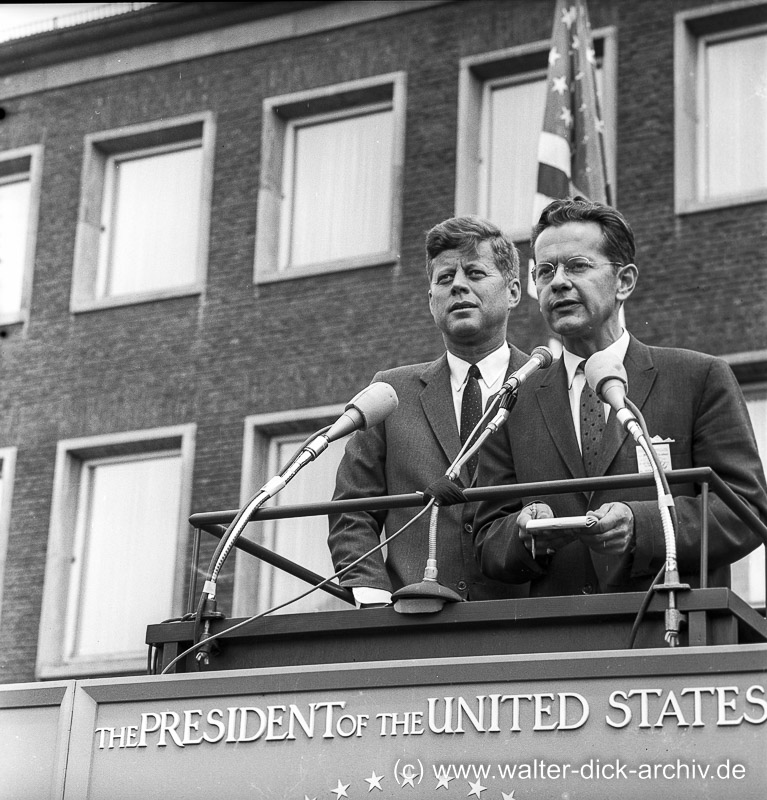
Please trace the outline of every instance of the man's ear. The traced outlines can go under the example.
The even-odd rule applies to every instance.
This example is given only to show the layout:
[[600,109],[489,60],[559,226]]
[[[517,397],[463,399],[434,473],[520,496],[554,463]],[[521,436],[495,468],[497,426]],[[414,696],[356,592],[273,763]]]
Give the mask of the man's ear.
[[515,279],[508,285],[509,295],[509,310],[510,310],[518,305],[521,299],[521,285],[519,279]]
[[619,283],[617,295],[618,300],[624,301],[632,294],[636,286],[638,279],[638,267],[633,263],[629,263],[619,268],[618,275]]

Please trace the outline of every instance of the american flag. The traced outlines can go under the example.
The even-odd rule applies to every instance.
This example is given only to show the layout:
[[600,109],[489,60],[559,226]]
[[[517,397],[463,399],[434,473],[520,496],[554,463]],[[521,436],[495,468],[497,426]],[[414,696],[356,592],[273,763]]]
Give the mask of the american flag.
[[543,208],[553,199],[582,195],[592,200],[610,204],[611,199],[605,164],[603,126],[597,93],[596,74],[596,59],[585,0],[557,0],[551,46],[548,57],[547,92],[544,120],[539,142],[538,158],[539,164],[534,210],[533,225],[537,222]]

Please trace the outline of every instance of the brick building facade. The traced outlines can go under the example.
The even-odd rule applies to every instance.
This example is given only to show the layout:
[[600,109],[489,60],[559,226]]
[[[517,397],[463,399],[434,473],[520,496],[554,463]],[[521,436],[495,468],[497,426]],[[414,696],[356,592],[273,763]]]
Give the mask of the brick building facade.
[[[192,512],[234,508],[281,464],[282,450],[331,419],[378,369],[434,358],[443,347],[427,308],[423,248],[424,231],[455,212],[490,213],[480,191],[485,107],[494,86],[516,86],[545,70],[553,0],[384,0],[374,2],[162,3],[120,16],[0,44],[0,188],[26,182],[26,250],[16,305],[0,306],[0,590],[0,681],[141,672],[142,641],[124,642],[118,629],[126,616],[136,628],[180,613],[185,605],[192,538],[185,521]],[[704,89],[720,43],[755,46],[726,60],[736,67],[767,46],[767,2],[589,0],[600,62],[616,203],[632,224],[638,240],[639,286],[626,310],[627,327],[646,342],[691,348],[728,357],[744,385],[762,441],[767,440],[764,380],[767,366],[767,145],[767,81],[749,100],[761,140],[743,139],[739,119],[731,119],[728,148],[746,148],[750,166],[732,182],[717,169],[720,141],[701,135],[701,114],[722,115]],[[387,198],[373,216],[387,216],[382,244],[361,228],[346,232],[351,255],[280,262],[286,238],[297,253],[318,234],[308,222],[302,241],[292,239],[283,198],[289,193],[286,152],[297,152],[302,124],[354,119],[360,110],[380,117],[393,145],[386,153]],[[192,150],[196,216],[185,252],[191,267],[168,266],[167,280],[116,291],[104,288],[103,243],[107,205],[128,188],[109,177],[123,158],[175,155]],[[258,588],[254,565],[239,560],[222,577],[224,611],[245,611]],[[535,302],[527,295],[513,315],[509,336],[526,351],[548,340]],[[154,524],[127,517],[110,481],[147,499],[153,486],[172,510],[148,509]],[[106,576],[94,572],[98,520],[128,544]],[[132,265],[144,243],[128,232],[128,241],[109,245]],[[332,476],[333,460],[312,465],[321,488]],[[112,594],[111,589],[136,559],[142,566]],[[142,603],[153,610],[148,620],[130,609]],[[205,540],[200,561],[205,566],[213,545]],[[256,533],[277,542],[283,529]],[[171,230],[168,260],[179,258]],[[110,467],[132,470],[124,483]],[[143,473],[144,458],[160,471]],[[523,261],[529,249],[520,233]]]

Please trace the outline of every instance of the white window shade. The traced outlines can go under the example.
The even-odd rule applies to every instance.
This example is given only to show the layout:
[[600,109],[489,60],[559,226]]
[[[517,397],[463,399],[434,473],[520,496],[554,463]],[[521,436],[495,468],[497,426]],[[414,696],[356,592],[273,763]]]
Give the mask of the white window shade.
[[[295,518],[265,521],[263,531],[263,542],[266,547],[324,577],[332,575],[334,571],[327,544],[328,525],[326,516],[306,516]],[[346,439],[330,443],[320,457],[303,469],[269,504],[279,506],[327,502],[332,496],[337,468],[344,451]],[[308,584],[282,571],[262,563],[259,570],[258,591],[258,610],[263,611],[299,595],[311,588]],[[348,608],[348,604],[336,599],[322,590],[317,590],[305,598],[282,609],[276,613],[291,613]],[[277,474],[304,438],[304,434],[274,437],[269,448],[269,474]]]
[[178,541],[181,481],[181,455],[167,455],[109,463],[85,462],[80,487],[67,618],[66,658],[75,660],[132,655],[142,652],[147,624],[171,616]]
[[381,253],[388,251],[391,235],[393,133],[393,113],[390,109],[310,124],[296,124],[288,126],[293,159],[286,159],[289,208],[281,216],[283,231],[280,261],[282,269]]
[[0,182],[0,319],[17,315],[21,312],[27,252],[30,197],[30,181],[28,177],[17,179],[10,179]]
[[545,79],[503,85],[487,84],[484,107],[487,115],[485,120],[486,142],[480,181],[480,213],[507,231],[528,232],[532,225],[533,205],[538,169],[538,141],[544,113],[546,85]]
[[197,280],[198,231],[202,188],[202,146],[161,153],[110,157],[107,162],[107,175],[96,295],[101,298],[156,292],[195,284]]
[[701,74],[704,111],[699,138],[701,149],[701,192],[703,200],[751,194],[767,189],[767,32],[722,40],[702,39],[704,69]]

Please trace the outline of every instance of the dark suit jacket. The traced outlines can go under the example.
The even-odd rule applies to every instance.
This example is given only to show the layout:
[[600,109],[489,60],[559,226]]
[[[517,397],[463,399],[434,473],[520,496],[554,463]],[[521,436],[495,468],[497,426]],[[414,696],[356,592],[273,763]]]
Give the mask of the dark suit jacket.
[[[366,431],[357,431],[349,440],[337,474],[334,499],[342,499],[403,494],[423,490],[444,474],[461,448],[455,416],[447,357],[443,355],[434,362],[405,366],[377,373],[373,380],[388,382],[395,390],[399,400],[398,409],[381,424]],[[480,573],[473,551],[472,536],[473,507],[456,505],[440,508],[437,557],[440,582],[465,598],[478,599],[519,596],[519,588],[492,581]],[[380,552],[367,559],[340,579],[344,586],[366,586],[394,591],[404,586],[422,581],[428,553],[429,512],[388,545],[386,562]],[[416,507],[370,513],[346,513],[330,517],[329,546],[336,570],[348,564],[379,543],[382,529],[387,536],[397,531],[419,511]],[[521,367],[528,359],[524,353],[512,346],[508,373]],[[465,485],[469,478],[464,466],[461,478]]]
[[[530,581],[530,596],[642,590],[647,588],[665,560],[665,546],[655,487],[646,488],[600,491],[590,497],[583,493],[524,498],[516,502],[490,501],[480,503],[475,520],[475,546],[482,570],[492,578],[514,582]],[[723,360],[692,351],[644,346],[632,336],[624,362],[628,379],[627,395],[642,412],[650,435],[670,438],[672,469],[710,466],[763,521],[767,521],[767,493],[764,474],[743,395],[730,367]],[[581,478],[586,476],[572,424],[563,359],[546,371],[534,374],[520,391],[518,401],[505,427],[487,441],[480,455],[477,485],[495,485]],[[515,517],[523,505],[536,499],[550,504],[556,516],[580,515],[609,501],[627,502],[634,515],[636,543],[635,553],[625,556],[600,556],[576,540],[549,557],[532,558],[518,537]],[[709,547],[710,585],[729,585],[729,564],[752,551],[760,542],[712,492],[710,496]],[[682,580],[698,586],[701,504],[696,485],[671,485],[678,517],[677,557]],[[609,413],[598,475],[636,474],[639,470],[635,441]]]

